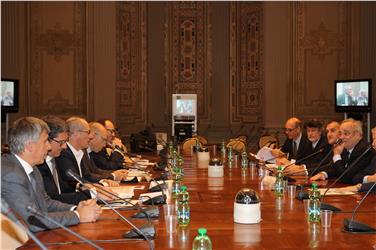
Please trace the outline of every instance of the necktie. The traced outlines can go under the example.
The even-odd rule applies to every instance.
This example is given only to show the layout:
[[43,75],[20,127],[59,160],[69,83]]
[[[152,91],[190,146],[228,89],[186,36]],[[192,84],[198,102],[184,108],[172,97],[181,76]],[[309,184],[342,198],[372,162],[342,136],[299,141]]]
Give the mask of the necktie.
[[30,180],[31,183],[34,191],[37,192],[37,187],[36,180],[34,175],[34,171],[29,174]]
[[53,178],[56,186],[59,192],[59,194],[61,194],[60,185],[59,186],[58,172],[57,174],[55,159],[52,159],[51,162],[51,166]]
[[297,153],[297,144],[294,140],[293,142],[292,157],[290,158],[295,159],[296,159]]

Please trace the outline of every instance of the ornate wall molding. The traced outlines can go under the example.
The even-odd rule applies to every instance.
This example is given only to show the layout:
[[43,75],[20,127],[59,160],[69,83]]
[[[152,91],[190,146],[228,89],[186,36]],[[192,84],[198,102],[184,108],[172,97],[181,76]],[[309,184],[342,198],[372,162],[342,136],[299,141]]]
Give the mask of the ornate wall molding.
[[146,79],[147,73],[146,24],[146,2],[118,2],[116,6],[117,10],[116,23],[117,26],[116,31],[117,50],[116,67],[116,117],[119,128],[126,130],[131,126],[144,126],[147,122],[147,90]]
[[[38,2],[31,2],[28,7],[29,23],[29,81],[29,95],[28,106],[32,115],[43,115],[49,113],[63,116],[76,115],[87,116],[86,108],[88,104],[86,80],[86,41],[85,37],[86,31],[86,6],[84,2],[52,2],[48,3]],[[65,10],[66,20],[60,18],[62,14],[61,7]]]
[[169,2],[166,6],[165,37],[165,57],[166,99],[165,110],[166,118],[171,119],[171,97],[173,93],[197,93],[198,109],[198,123],[204,124],[210,122],[211,112],[211,105],[212,85],[211,81],[212,59],[211,50],[212,40],[211,21],[210,17],[211,13],[210,3],[206,2]]
[[[294,20],[293,21],[293,83],[292,88],[293,114],[302,118],[307,117],[312,117],[326,119],[332,118],[336,116],[334,112],[334,80],[352,77],[351,74],[355,66],[351,62],[354,42],[357,38],[351,36],[351,25],[352,20],[351,11],[351,5],[345,2],[328,2],[322,3],[322,8],[327,10],[322,12],[320,8],[317,8],[320,3],[296,2],[293,5]],[[311,17],[318,13],[321,18],[311,19]]]
[[229,67],[230,73],[230,110],[231,116],[230,120],[231,124],[243,124],[250,125],[247,133],[251,137],[258,136],[264,122],[263,108],[264,98],[264,67],[263,48],[264,44],[263,31],[263,12],[262,3],[235,2],[231,2],[230,11],[230,63]]

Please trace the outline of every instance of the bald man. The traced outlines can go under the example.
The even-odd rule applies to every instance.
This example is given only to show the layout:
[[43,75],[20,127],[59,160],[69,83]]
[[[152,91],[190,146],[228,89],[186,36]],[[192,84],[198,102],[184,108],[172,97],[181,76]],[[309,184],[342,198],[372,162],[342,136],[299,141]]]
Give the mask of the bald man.
[[311,151],[311,144],[306,135],[302,133],[302,123],[297,117],[292,117],[287,120],[285,124],[285,133],[287,138],[281,149],[276,149],[272,150],[273,156],[278,157],[283,157],[284,155],[288,155],[288,160],[294,159],[298,161],[308,155]]

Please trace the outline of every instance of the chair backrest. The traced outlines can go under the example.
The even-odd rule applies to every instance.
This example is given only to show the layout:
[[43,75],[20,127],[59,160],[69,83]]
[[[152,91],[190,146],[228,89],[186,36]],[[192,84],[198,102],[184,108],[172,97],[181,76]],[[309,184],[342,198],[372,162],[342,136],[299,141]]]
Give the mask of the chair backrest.
[[232,146],[232,149],[238,152],[244,152],[242,151],[246,150],[246,145],[244,140],[236,138],[237,139],[229,139],[231,140],[227,143],[226,147]]
[[207,145],[208,144],[208,140],[205,138],[201,136],[197,136],[197,137],[202,145]]
[[276,136],[267,134],[260,137],[259,142],[259,147],[260,149],[265,146],[275,149],[273,148],[279,148],[279,141],[277,137]]
[[15,249],[21,246],[28,241],[29,238],[26,232],[20,226],[9,219],[6,215],[2,214],[0,214],[0,218],[1,238],[0,243],[1,241],[0,249]]
[[[188,138],[184,140],[182,144],[182,148],[183,154],[190,154],[192,151],[192,146],[193,148],[196,144],[196,138]],[[199,139],[199,143],[201,147],[202,145],[202,144]]]

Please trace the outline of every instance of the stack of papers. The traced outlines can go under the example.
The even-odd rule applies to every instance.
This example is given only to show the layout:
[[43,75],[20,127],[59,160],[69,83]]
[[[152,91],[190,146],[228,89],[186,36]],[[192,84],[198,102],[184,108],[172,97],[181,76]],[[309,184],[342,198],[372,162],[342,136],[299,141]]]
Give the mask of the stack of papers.
[[130,198],[134,196],[134,186],[120,186],[116,187],[112,187],[110,188],[112,192],[118,195],[119,197],[124,198]]
[[[332,188],[331,190],[330,188],[326,194],[326,196],[329,195],[353,195],[358,193],[355,191],[344,190],[340,188]],[[327,189],[323,188],[321,189],[319,189],[321,195],[323,195]]]
[[267,161],[274,163],[275,163],[275,158],[272,154],[272,149],[265,146],[266,147],[261,148],[257,153],[256,157],[258,160]]

